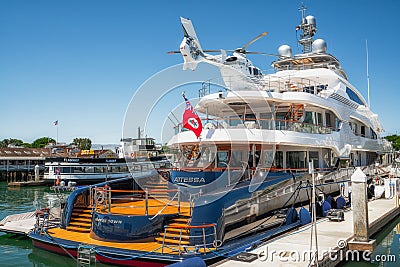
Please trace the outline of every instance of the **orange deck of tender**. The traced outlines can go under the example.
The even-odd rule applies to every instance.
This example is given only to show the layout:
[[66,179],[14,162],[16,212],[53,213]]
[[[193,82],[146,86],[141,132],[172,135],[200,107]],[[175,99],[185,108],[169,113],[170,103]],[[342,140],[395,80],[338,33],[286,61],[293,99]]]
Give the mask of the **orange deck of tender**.
[[[91,218],[91,209],[89,208],[74,208],[71,218],[71,222],[67,229],[53,228],[48,230],[48,234],[52,237],[95,246],[100,246],[148,252],[170,253],[174,254],[178,253],[176,245],[171,247],[165,246],[162,250],[162,242],[159,241],[164,237],[164,233],[160,233],[160,235],[155,237],[154,241],[144,242],[122,242],[102,241],[94,239],[90,237]],[[157,214],[179,214],[181,216],[173,220],[169,227],[171,231],[165,235],[172,237],[176,234],[177,229],[173,229],[173,226],[181,227],[187,225],[190,220],[190,207],[188,202],[180,202],[180,212],[178,212],[178,202],[174,201],[166,205],[169,200],[157,200],[149,197],[148,202],[148,216],[154,216]],[[146,211],[145,208],[146,204],[144,198],[136,201],[114,204],[110,205],[110,214],[132,215],[144,216]],[[97,212],[102,213],[108,213],[108,208],[103,208],[99,209],[98,207]],[[183,233],[189,233],[188,230],[183,230]],[[183,241],[179,243],[183,245],[187,242]],[[181,238],[186,239],[181,233]]]

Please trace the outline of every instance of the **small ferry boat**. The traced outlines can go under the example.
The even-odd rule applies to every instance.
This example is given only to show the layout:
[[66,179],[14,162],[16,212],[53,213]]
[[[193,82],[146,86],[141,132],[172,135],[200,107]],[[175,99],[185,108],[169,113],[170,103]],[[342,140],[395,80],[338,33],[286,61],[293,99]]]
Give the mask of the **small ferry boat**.
[[45,159],[44,180],[51,184],[59,183],[66,184],[71,183],[80,185],[85,184],[93,184],[109,180],[130,177],[138,173],[146,172],[154,168],[158,169],[160,168],[164,169],[170,167],[170,162],[165,156],[161,155],[161,148],[157,147],[153,138],[145,137],[140,137],[140,127],[138,138],[127,138],[121,139],[120,146],[116,149],[117,153],[110,151],[105,152],[101,149],[101,155],[93,150],[83,150],[75,157],[49,157]]
[[[60,227],[48,228],[41,223],[30,233],[34,246],[57,253],[73,256],[78,259],[93,252],[98,261],[111,264],[133,266],[162,266],[197,256],[208,262],[234,255],[271,237],[299,225],[308,212],[302,207],[298,213],[293,207],[297,203],[309,203],[312,194],[310,181],[314,180],[319,192],[328,199],[332,193],[341,192],[355,166],[361,166],[367,174],[376,161],[383,161],[385,148],[391,150],[380,137],[381,124],[359,92],[351,85],[346,74],[335,57],[326,52],[326,43],[320,39],[313,41],[316,25],[314,16],[306,16],[303,7],[301,23],[296,29],[301,32],[299,42],[303,47],[303,53],[292,56],[290,47],[281,45],[277,61],[272,62],[276,73],[265,75],[246,58],[246,47],[266,34],[260,35],[229,56],[225,54],[214,56],[207,54],[208,50],[202,50],[191,21],[181,17],[184,36],[179,52],[184,57],[184,68],[195,70],[198,63],[204,62],[218,66],[228,88],[225,92],[202,95],[195,109],[208,116],[202,121],[187,99],[183,126],[193,131],[180,131],[167,143],[170,147],[179,151],[175,167],[166,169],[156,168],[144,173],[135,173],[133,178],[124,178],[80,188],[72,192],[64,209]],[[282,217],[273,213],[288,208]]]
[[45,158],[45,165],[44,180],[50,184],[63,183],[66,185],[70,182],[80,185],[87,184],[93,184],[109,180],[130,177],[138,173],[146,172],[155,168],[166,168],[170,166],[170,162],[164,157],[158,156],[139,161],[134,159],[114,158]]

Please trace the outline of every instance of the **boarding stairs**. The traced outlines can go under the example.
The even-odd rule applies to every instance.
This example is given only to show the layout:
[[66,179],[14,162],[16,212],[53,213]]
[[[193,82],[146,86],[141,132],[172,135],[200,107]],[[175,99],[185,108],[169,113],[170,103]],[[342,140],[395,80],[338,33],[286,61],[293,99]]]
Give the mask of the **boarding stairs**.
[[91,228],[92,215],[91,211],[93,210],[89,207],[74,207],[71,217],[69,225],[67,226],[67,230],[76,232],[85,233],[89,233]]
[[156,241],[164,246],[167,245],[188,245],[190,244],[189,240],[190,236],[190,229],[186,228],[185,227],[190,225],[191,217],[181,215],[177,218],[172,219],[172,220],[169,224],[165,226],[164,231],[160,233],[158,237],[155,238]]
[[150,196],[156,199],[169,199],[168,188],[168,180],[165,179],[160,175],[156,177],[153,177],[148,180],[143,184],[142,188],[144,188],[151,192]]

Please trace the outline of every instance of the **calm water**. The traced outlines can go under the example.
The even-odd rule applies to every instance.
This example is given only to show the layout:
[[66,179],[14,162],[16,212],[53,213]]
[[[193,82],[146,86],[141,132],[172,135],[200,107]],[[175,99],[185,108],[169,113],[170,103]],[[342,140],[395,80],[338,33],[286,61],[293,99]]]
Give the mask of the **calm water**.
[[[47,252],[33,247],[29,238],[14,235],[6,234],[0,232],[0,266],[24,266],[51,267],[55,266],[59,267],[66,266],[77,266],[76,261],[70,258]],[[5,182],[0,182],[0,220],[6,216],[12,214],[33,211],[38,208],[47,206],[59,200],[52,191],[47,187],[8,188]],[[400,266],[400,217],[374,237],[378,244],[373,256],[376,255],[395,255],[396,262],[376,262],[372,263],[366,262],[349,262],[341,265],[347,267],[367,267],[380,266],[391,267]],[[111,266],[97,263],[98,267]]]
[[[372,262],[361,261],[357,262],[354,261],[345,263],[341,266],[348,267],[372,267],[379,266],[392,267],[396,267],[400,266],[400,218],[398,218],[388,225],[372,238],[376,239],[377,245],[376,249],[371,256]],[[374,261],[374,259],[380,259],[380,261]]]
[[[67,257],[61,256],[38,249],[33,247],[30,239],[24,237],[8,234],[0,233],[0,266],[14,266],[35,266],[39,267],[54,266],[60,267],[65,266],[77,266],[76,262],[72,259]],[[33,211],[40,207],[44,207],[58,201],[58,199],[54,193],[47,187],[8,188],[6,182],[0,182],[0,220],[8,215],[18,213]],[[97,266],[108,266],[97,263]]]

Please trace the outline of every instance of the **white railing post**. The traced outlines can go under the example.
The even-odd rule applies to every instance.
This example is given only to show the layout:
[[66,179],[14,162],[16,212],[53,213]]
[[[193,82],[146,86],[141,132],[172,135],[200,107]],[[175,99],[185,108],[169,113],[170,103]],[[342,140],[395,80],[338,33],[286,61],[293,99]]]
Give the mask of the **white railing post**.
[[180,214],[181,210],[181,193],[180,195],[181,191],[179,186],[178,189],[178,193],[177,191],[178,197],[178,214]]
[[110,215],[111,211],[111,188],[109,187],[107,188],[108,202],[108,212]]
[[148,213],[148,188],[145,188],[145,214],[147,217]]
[[206,240],[205,233],[205,229],[203,226],[202,230],[203,236],[203,241],[204,251],[204,255],[206,252]]

